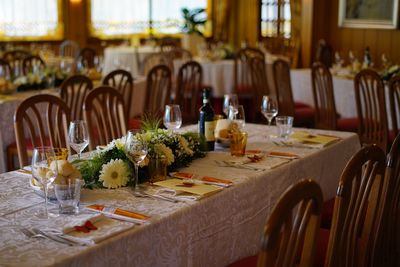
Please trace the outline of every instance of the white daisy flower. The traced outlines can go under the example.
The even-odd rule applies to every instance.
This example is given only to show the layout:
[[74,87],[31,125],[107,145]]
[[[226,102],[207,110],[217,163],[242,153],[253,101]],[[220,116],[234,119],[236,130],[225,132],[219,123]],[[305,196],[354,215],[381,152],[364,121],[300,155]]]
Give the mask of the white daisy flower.
[[167,163],[167,165],[169,165],[173,163],[175,159],[172,150],[164,144],[160,143],[154,145],[154,149],[156,153],[156,154],[163,155],[165,156]]
[[112,188],[116,188],[124,186],[128,183],[129,179],[129,169],[127,165],[123,160],[119,159],[114,160],[110,160],[107,164],[102,165],[102,169],[100,172],[99,180],[103,182],[103,186],[108,188],[108,189]]

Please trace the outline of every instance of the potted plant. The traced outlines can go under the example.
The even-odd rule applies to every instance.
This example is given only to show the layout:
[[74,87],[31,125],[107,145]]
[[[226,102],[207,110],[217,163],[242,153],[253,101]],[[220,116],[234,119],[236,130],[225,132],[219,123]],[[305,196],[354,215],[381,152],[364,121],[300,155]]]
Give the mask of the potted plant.
[[181,30],[185,33],[182,38],[182,47],[190,51],[193,55],[197,55],[197,46],[203,42],[204,40],[202,31],[207,20],[206,17],[204,8],[197,8],[189,10],[188,8],[182,8],[182,15],[184,22]]

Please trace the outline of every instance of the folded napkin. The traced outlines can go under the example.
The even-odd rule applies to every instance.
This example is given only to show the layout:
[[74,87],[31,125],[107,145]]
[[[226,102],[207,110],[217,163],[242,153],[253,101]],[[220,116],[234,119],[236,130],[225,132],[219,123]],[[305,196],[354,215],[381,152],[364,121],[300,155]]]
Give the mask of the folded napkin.
[[178,200],[189,201],[194,201],[198,200],[203,197],[213,194],[222,190],[222,188],[216,186],[205,184],[188,183],[179,179],[170,179],[154,183],[154,184],[163,188],[159,190],[158,189],[157,194],[175,198]]
[[291,141],[298,142],[302,145],[313,148],[322,148],[340,140],[342,139],[339,137],[329,135],[319,134],[311,134],[307,132],[303,131],[298,131],[293,133],[290,137]]
[[192,173],[178,172],[173,172],[169,174],[174,178],[183,179],[187,179],[195,183],[206,184],[219,186],[224,187],[228,187],[234,184],[231,182],[233,181],[213,177],[207,176],[200,176]]
[[273,157],[285,159],[296,159],[301,158],[296,154],[286,152],[276,151],[269,151],[271,152],[267,153],[267,157]]
[[104,205],[94,204],[85,207],[85,209],[103,214],[105,216],[116,219],[124,221],[132,222],[133,223],[142,224],[149,223],[150,217],[146,215],[139,213],[122,209],[118,208],[108,207]]

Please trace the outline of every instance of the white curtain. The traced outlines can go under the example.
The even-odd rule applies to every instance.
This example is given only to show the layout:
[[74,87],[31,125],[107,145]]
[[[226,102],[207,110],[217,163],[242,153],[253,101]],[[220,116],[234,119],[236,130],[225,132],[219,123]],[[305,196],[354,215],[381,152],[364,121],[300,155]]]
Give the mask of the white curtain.
[[0,34],[9,37],[38,36],[46,36],[56,31],[58,24],[58,0],[0,0]]

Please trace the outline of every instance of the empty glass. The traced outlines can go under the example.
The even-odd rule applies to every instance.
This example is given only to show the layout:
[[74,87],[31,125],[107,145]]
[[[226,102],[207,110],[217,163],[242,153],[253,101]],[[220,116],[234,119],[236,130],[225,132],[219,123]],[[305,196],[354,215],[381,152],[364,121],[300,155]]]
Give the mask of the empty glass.
[[86,147],[88,146],[89,142],[89,138],[86,123],[82,120],[76,120],[71,122],[69,126],[69,132],[68,134],[69,138],[69,142],[72,149],[78,153],[79,160],[81,158],[81,154]]
[[163,119],[164,126],[168,129],[172,130],[176,130],[180,128],[182,124],[182,116],[181,112],[180,107],[179,105],[166,105],[164,114]]
[[40,184],[43,189],[44,193],[45,201],[45,211],[38,214],[39,217],[47,219],[49,218],[48,205],[48,190],[49,186],[53,183],[56,178],[58,174],[57,164],[51,164],[52,160],[56,159],[55,153],[53,148],[49,147],[37,147],[33,149],[32,160],[32,166],[31,164],[32,174],[33,178]]
[[66,184],[54,184],[55,194],[59,204],[60,214],[75,214],[79,213],[79,208],[80,194],[82,182],[79,178],[74,180],[69,179]]
[[239,129],[240,129],[244,128],[245,124],[245,116],[244,107],[241,105],[236,106],[238,107],[230,106],[228,114],[228,119],[232,120],[233,122],[237,123]]
[[126,150],[126,154],[127,156],[134,165],[135,169],[135,174],[134,189],[138,191],[138,181],[139,177],[138,174],[139,168],[139,164],[145,159],[148,152],[147,142],[146,142],[141,134],[141,130],[133,129],[135,130],[129,130],[126,139],[126,144],[125,146]]
[[268,125],[271,125],[273,119],[278,113],[278,108],[277,104],[271,97],[267,96],[263,96],[262,102],[261,105],[261,111],[264,116],[268,121]]
[[230,106],[237,107],[239,105],[238,102],[238,96],[235,94],[226,94],[224,95],[223,110],[224,113],[228,118],[229,114],[229,110]]
[[277,116],[276,119],[276,123],[278,131],[278,136],[279,138],[288,139],[292,131],[293,121],[293,117],[289,116]]

